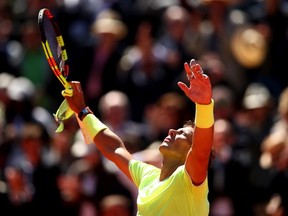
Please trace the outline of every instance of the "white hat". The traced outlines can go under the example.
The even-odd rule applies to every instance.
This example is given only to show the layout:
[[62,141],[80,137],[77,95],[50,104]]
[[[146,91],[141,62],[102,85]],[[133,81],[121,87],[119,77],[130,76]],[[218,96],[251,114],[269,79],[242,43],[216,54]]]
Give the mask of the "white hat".
[[92,31],[97,34],[110,33],[116,36],[116,38],[121,39],[125,37],[127,33],[127,28],[126,26],[121,19],[119,14],[115,11],[108,9],[99,13],[97,17],[92,26]]
[[10,99],[17,101],[22,101],[27,99],[31,99],[34,96],[35,92],[35,87],[33,83],[28,79],[24,77],[17,77],[12,80],[7,88],[7,93]]
[[247,88],[244,94],[243,101],[243,106],[247,109],[254,109],[264,107],[268,105],[271,99],[271,95],[270,92],[267,87],[260,83],[251,83]]

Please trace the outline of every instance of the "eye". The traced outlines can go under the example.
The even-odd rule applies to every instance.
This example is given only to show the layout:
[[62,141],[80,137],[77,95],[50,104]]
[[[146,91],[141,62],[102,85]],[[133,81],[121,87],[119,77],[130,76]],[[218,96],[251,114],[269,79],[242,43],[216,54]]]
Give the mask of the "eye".
[[186,132],[185,131],[181,131],[180,130],[179,135],[185,136],[187,139],[188,136]]
[[180,130],[177,131],[177,134],[182,135],[186,135],[185,131],[180,129]]

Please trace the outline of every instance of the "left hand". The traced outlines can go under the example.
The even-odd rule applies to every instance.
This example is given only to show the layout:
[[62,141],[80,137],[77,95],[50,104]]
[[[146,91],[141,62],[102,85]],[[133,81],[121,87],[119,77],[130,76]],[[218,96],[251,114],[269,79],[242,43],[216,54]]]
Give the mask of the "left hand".
[[189,64],[186,62],[184,63],[184,67],[187,77],[190,82],[190,86],[189,87],[185,84],[182,82],[178,82],[178,85],[181,89],[186,95],[189,98],[194,102],[200,104],[210,104],[211,102],[212,94],[212,90],[211,83],[209,77],[205,74],[204,73],[200,65],[193,59],[192,59]]

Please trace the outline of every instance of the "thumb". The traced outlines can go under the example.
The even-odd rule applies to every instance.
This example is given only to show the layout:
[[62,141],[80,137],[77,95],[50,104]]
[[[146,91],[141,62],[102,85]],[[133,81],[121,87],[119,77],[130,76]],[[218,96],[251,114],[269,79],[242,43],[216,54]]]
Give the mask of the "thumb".
[[179,82],[177,83],[181,90],[186,94],[188,94],[189,89],[186,84],[183,83],[183,82]]

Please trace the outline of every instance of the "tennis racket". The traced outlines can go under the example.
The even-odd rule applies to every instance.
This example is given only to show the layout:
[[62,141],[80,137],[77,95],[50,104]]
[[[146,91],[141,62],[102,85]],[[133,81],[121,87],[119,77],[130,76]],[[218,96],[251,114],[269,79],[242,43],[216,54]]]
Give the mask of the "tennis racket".
[[[69,74],[69,70],[68,57],[65,45],[64,40],[61,33],[55,18],[49,9],[44,8],[39,11],[38,16],[38,24],[40,32],[41,38],[41,43],[46,57],[50,67],[57,78],[64,87],[67,94],[72,94],[73,90],[69,83],[68,84],[67,78]],[[92,141],[89,137],[87,133],[83,130],[83,126],[77,115],[75,115],[83,135],[86,144],[92,143]],[[67,105],[64,103],[65,107]]]
[[44,8],[39,11],[38,18],[38,24],[41,36],[41,43],[46,57],[51,69],[60,82],[64,87],[66,91],[73,91],[67,80],[69,73],[68,57],[63,38],[55,18],[49,9]]

